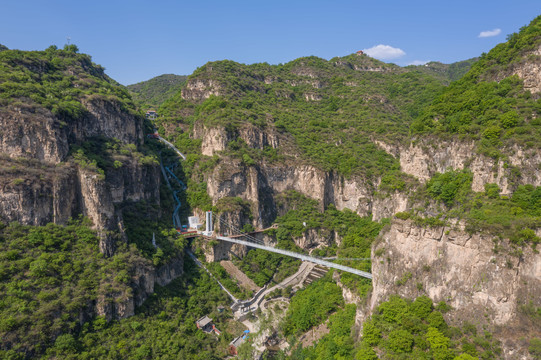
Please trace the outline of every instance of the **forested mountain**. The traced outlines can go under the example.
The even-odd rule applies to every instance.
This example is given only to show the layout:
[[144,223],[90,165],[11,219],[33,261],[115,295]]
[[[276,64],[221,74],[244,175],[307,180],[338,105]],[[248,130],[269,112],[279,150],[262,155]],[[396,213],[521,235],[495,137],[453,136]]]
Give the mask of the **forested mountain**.
[[[541,257],[538,250],[541,233],[541,122],[541,16],[481,57],[447,65],[431,61],[427,65],[400,67],[358,53],[326,60],[311,56],[278,65],[260,64],[246,65],[227,60],[206,63],[189,76],[164,75],[124,89],[73,45],[32,52],[3,49],[0,53],[0,291],[0,357],[14,359],[38,358],[53,359],[221,359],[236,352],[239,359],[356,359],[538,359],[541,355]],[[172,227],[176,212],[184,225],[192,214],[202,219],[208,209],[219,218],[212,230],[229,237],[245,231],[264,244],[317,257],[371,273],[372,279],[322,267],[278,254],[205,237],[188,240]],[[154,128],[187,157],[183,160],[150,133]],[[159,117],[152,123],[142,116],[148,105],[158,106]],[[249,300],[254,313],[243,310],[236,299]],[[206,333],[198,328],[201,319],[211,319]]]
[[[0,123],[4,129],[0,135],[0,240],[0,358],[37,358],[56,343],[72,348],[73,335],[81,330],[83,325],[91,320],[108,321],[133,315],[135,310],[153,291],[154,283],[167,284],[176,271],[182,272],[184,243],[169,236],[169,224],[162,223],[159,207],[166,209],[172,205],[166,201],[160,204],[159,164],[155,151],[143,143],[145,125],[128,92],[105,74],[102,67],[93,63],[88,55],[79,54],[75,45],[69,45],[62,49],[50,47],[44,51],[3,50],[0,54]],[[137,227],[145,225],[151,226],[160,247],[159,251],[147,241],[153,235]]]
[[159,106],[166,100],[180,90],[181,86],[185,83],[187,76],[171,74],[163,74],[148,80],[127,86],[127,88],[134,98],[134,100],[139,102],[144,106],[157,108]]
[[455,81],[459,79],[470,70],[471,66],[480,58],[474,58],[449,64],[444,64],[440,62],[434,61],[429,62],[423,65],[413,65],[409,66],[428,73],[434,76],[439,78],[447,85],[451,82]]
[[[228,141],[244,127],[251,127],[275,133],[285,143],[277,150],[280,155],[288,156],[288,161],[311,164],[325,170],[333,170],[348,176],[354,173],[376,176],[389,170],[398,169],[398,163],[388,154],[374,144],[374,139],[398,143],[406,139],[410,123],[423,106],[431,102],[443,87],[442,82],[415,69],[406,69],[384,63],[364,55],[354,55],[327,60],[314,57],[301,58],[283,65],[274,66],[265,64],[245,65],[227,61],[209,63],[194,72],[181,92],[163,104],[159,113],[166,117],[163,124],[180,123],[190,126],[200,124],[205,128],[223,128],[224,150],[241,158],[260,156],[241,143]],[[266,144],[260,144],[261,151]]]

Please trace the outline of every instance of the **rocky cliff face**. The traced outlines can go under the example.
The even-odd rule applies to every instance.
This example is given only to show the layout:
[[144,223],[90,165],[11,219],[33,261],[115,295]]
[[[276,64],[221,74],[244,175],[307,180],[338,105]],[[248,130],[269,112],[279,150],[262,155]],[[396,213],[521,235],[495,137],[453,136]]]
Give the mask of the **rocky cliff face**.
[[182,98],[187,100],[191,100],[200,101],[208,98],[212,95],[218,96],[222,95],[221,87],[217,81],[212,80],[190,79],[182,90]]
[[65,160],[68,154],[70,144],[83,141],[95,136],[102,136],[119,139],[123,143],[140,144],[143,136],[141,119],[122,110],[118,102],[105,100],[98,97],[91,97],[81,102],[87,110],[86,114],[77,119],[61,120],[48,110],[39,106],[20,103],[16,103],[0,109],[0,125],[3,129],[0,135],[0,152],[7,154],[11,157],[26,157],[40,160],[51,163],[57,163]]
[[177,257],[172,259],[166,264],[156,268],[148,261],[139,259],[132,265],[132,274],[130,286],[134,294],[121,294],[113,292],[104,294],[97,299],[95,307],[97,316],[103,316],[108,320],[127,318],[134,315],[135,308],[141,305],[154,291],[155,284],[164,286],[168,284],[183,273],[184,262],[182,257]]
[[0,125],[3,129],[0,135],[0,152],[8,155],[13,158],[18,157],[29,157],[53,163],[57,163],[61,161],[65,158],[69,150],[68,142],[65,130],[61,126],[50,111],[43,108],[38,108],[23,104],[15,105],[0,108]]
[[159,187],[160,175],[158,167],[150,165],[142,166],[134,159],[125,162],[121,168],[110,170],[105,177],[89,169],[79,167],[72,163],[64,163],[60,165],[54,165],[4,158],[0,163],[6,171],[0,178],[1,189],[0,194],[0,219],[4,222],[16,221],[27,225],[44,225],[50,222],[64,224],[71,218],[75,218],[80,214],[89,217],[93,222],[100,236],[100,250],[109,257],[114,253],[116,237],[112,232],[119,232],[122,217],[119,207],[124,201],[159,201]]
[[1,174],[0,179],[0,218],[4,223],[15,221],[25,224],[44,225],[50,222],[64,223],[75,214],[79,206],[77,171],[71,164],[62,164],[57,166],[24,159],[15,160],[1,154],[0,161]]
[[[461,169],[468,167],[473,173],[472,190],[477,191],[484,191],[485,183],[496,183],[500,187],[502,195],[512,193],[508,179],[513,178],[516,183],[525,184],[541,185],[541,179],[539,169],[541,162],[541,151],[537,149],[524,149],[517,146],[503,150],[507,155],[507,161],[493,159],[476,153],[475,148],[475,143],[455,140],[451,141],[421,141],[399,149],[401,170],[417,178],[422,181],[426,181],[437,172],[444,172],[449,169]],[[520,169],[520,175],[513,174],[513,167]]]
[[202,139],[201,151],[203,155],[211,156],[225,150],[228,143],[233,140],[239,138],[243,140],[249,147],[262,150],[267,146],[277,149],[281,142],[280,135],[272,128],[266,129],[262,129],[256,126],[252,125],[245,126],[235,131],[228,131],[224,126],[211,127],[207,127],[200,123],[198,123],[194,126],[193,137]]
[[[467,234],[460,224],[448,227],[427,228],[419,227],[410,221],[394,220],[389,229],[383,233],[380,240],[373,248],[372,255],[373,291],[371,299],[372,309],[394,293],[411,299],[426,293],[436,302],[444,301],[454,309],[448,315],[448,320],[457,325],[467,322],[477,325],[500,326],[516,330],[516,334],[507,334],[504,349],[509,355],[517,345],[520,336],[536,337],[540,335],[539,326],[533,326],[533,322],[520,308],[526,304],[532,304],[537,307],[541,307],[541,255],[529,247],[524,247],[521,254],[504,241],[498,242],[499,250],[495,251],[495,238],[484,234]],[[520,358],[512,355],[505,358]]]
[[83,169],[78,170],[79,194],[81,207],[78,211],[92,220],[100,236],[100,251],[110,257],[114,252],[116,239],[123,234],[121,204],[128,201],[133,202],[144,200],[159,203],[159,183],[161,175],[158,167],[150,165],[142,166],[135,159],[131,159],[117,169],[112,169],[107,172],[105,178],[91,171]]
[[513,70],[513,74],[518,75],[524,82],[524,89],[529,91],[533,94],[537,94],[541,92],[541,64],[540,60],[541,52],[541,46],[532,52],[527,56],[528,60],[524,63],[518,66]]
[[511,75],[516,75],[522,79],[524,83],[524,89],[529,91],[536,96],[541,92],[541,63],[540,59],[541,55],[541,45],[535,49],[524,54],[521,61],[511,64],[507,69],[496,76],[496,80],[498,81]]
[[124,144],[138,144],[143,140],[142,119],[123,110],[118,102],[103,99],[99,96],[91,96],[82,101],[87,113],[79,118],[63,121],[48,110],[34,105],[12,104],[0,110],[0,124],[5,130],[0,133],[0,151],[3,155],[2,164],[7,170],[0,177],[4,185],[0,193],[0,220],[7,222],[16,221],[31,225],[43,225],[49,222],[63,224],[71,217],[77,217],[79,213],[91,218],[101,237],[100,250],[109,257],[114,251],[114,237],[111,232],[118,231],[121,215],[114,208],[125,201],[154,200],[159,202],[159,192],[160,174],[157,166],[141,165],[133,158],[126,159],[122,167],[108,171],[105,177],[90,170],[72,163],[64,163],[68,156],[70,144],[79,143],[96,136],[101,136],[118,139]]
[[358,213],[363,217],[371,213],[375,221],[390,216],[397,212],[406,210],[408,204],[407,195],[397,193],[374,197],[374,187],[361,179],[348,179],[331,172],[326,172],[309,165],[264,164],[247,167],[237,160],[231,159],[224,159],[207,178],[207,191],[214,201],[224,197],[240,197],[251,202],[254,207],[254,226],[261,227],[269,226],[276,216],[277,212],[274,196],[288,190],[294,190],[319,201],[324,207],[332,203],[340,210],[349,209]]

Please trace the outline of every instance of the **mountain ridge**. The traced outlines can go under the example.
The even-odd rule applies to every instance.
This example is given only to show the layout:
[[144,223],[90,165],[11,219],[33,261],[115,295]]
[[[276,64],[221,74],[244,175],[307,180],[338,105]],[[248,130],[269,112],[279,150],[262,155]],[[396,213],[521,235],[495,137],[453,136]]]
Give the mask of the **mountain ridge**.
[[[175,196],[182,220],[211,210],[225,222],[245,232],[276,225],[255,237],[267,244],[322,257],[338,257],[341,264],[372,272],[373,282],[345,273],[330,273],[297,289],[283,289],[269,296],[273,304],[245,321],[252,329],[251,340],[237,351],[247,359],[260,354],[268,343],[292,341],[291,352],[281,351],[282,358],[387,358],[468,359],[475,358],[534,359],[541,336],[541,256],[536,248],[541,241],[541,153],[538,144],[540,103],[525,77],[541,73],[537,66],[541,16],[476,61],[465,75],[453,82],[473,61],[460,62],[453,67],[436,63],[401,68],[357,53],[328,60],[309,55],[281,65],[258,64],[246,65],[227,60],[207,63],[192,73],[177,92],[160,105],[156,121],[143,120],[147,103],[133,101],[131,95],[73,45],[61,50],[52,47],[42,52],[0,51],[0,180],[0,335],[9,341],[0,343],[0,356],[17,358],[174,358],[215,359],[228,357],[230,341],[246,329],[224,305],[228,300],[210,277],[182,254],[187,245],[235,295],[250,297],[216,260],[229,260],[259,286],[276,283],[297,271],[298,261],[227,243],[200,239],[189,244],[170,226]],[[185,191],[168,189],[160,180],[160,162],[188,187]],[[209,315],[222,333],[218,339],[197,329],[195,320]],[[327,331],[312,348],[299,346],[299,338],[319,325]],[[183,162],[149,135],[155,129],[187,156]],[[232,231],[220,222],[213,229],[222,234]]]

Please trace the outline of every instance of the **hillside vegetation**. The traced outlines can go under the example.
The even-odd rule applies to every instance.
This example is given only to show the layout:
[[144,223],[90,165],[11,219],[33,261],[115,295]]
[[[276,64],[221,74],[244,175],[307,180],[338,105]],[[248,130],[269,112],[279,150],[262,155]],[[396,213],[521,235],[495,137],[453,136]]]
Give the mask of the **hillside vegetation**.
[[0,222],[0,295],[0,334],[2,341],[0,348],[0,358],[20,358],[37,356],[58,340],[59,335],[73,333],[80,330],[82,316],[90,319],[95,305],[99,297],[108,298],[112,301],[121,301],[132,292],[129,282],[137,264],[145,266],[145,260],[137,253],[136,249],[120,249],[117,255],[105,259],[98,249],[98,238],[90,228],[91,222],[86,219],[80,221],[74,221],[64,227],[52,224],[41,227],[24,226],[14,223],[7,226]]
[[541,15],[518,32],[508,36],[508,41],[498,45],[486,54],[483,54],[466,75],[452,84],[426,108],[412,124],[410,132],[414,135],[431,133],[443,136],[458,135],[477,140],[480,153],[495,157],[499,156],[501,146],[519,144],[528,148],[539,148],[541,144],[541,123],[539,119],[541,112],[541,98],[524,90],[523,81],[517,76],[512,74],[515,68],[529,62],[540,62],[540,56],[533,53],[541,44]]
[[449,310],[448,306],[443,302],[434,307],[431,299],[425,296],[419,297],[413,301],[395,296],[379,305],[373,315],[363,325],[363,336],[355,359],[360,360],[393,359],[457,359],[461,360],[480,359],[493,359],[498,357],[501,353],[500,345],[489,332],[478,333],[476,327],[471,324],[464,324],[463,328],[450,327],[444,319],[443,314]]
[[480,59],[477,57],[449,64],[445,64],[440,62],[434,61],[430,61],[423,65],[413,65],[407,66],[415,69],[425,73],[430,74],[440,79],[443,83],[447,85],[452,82],[458,80],[468,72],[473,64]]
[[[244,65],[229,61],[212,62],[196,70],[182,90],[162,105],[159,112],[165,117],[156,124],[163,126],[182,125],[186,130],[198,123],[208,127],[222,127],[232,135],[245,126],[254,126],[267,131],[274,130],[283,135],[287,142],[279,153],[294,162],[293,154],[299,154],[302,160],[325,170],[333,170],[345,175],[362,174],[368,177],[378,176],[387,171],[398,169],[398,161],[375,145],[371,139],[383,139],[390,143],[403,141],[407,136],[410,123],[423,106],[431,102],[443,88],[442,81],[413,67],[405,69],[378,61],[365,55],[350,55],[328,61],[315,57],[301,58],[282,65],[255,64]],[[239,156],[249,163],[248,159],[269,157],[264,153],[258,154],[238,141],[231,141],[225,153]],[[181,133],[176,132],[175,136],[179,147],[188,150]]]
[[0,52],[0,106],[21,103],[45,107],[58,117],[62,119],[78,118],[84,115],[87,110],[80,101],[89,98],[102,98],[120,103],[123,111],[135,113],[136,109],[127,91],[104,73],[104,68],[93,63],[90,56],[85,54],[79,54],[76,45],[66,45],[63,49],[59,49],[55,46],[51,46],[44,51],[33,51],[5,50]]
[[[476,142],[478,151],[493,158],[504,158],[507,147],[541,150],[541,98],[524,89],[524,81],[514,73],[518,67],[541,59],[533,53],[541,43],[541,16],[480,58],[449,65],[434,62],[403,68],[357,54],[325,60],[311,55],[281,65],[258,64],[246,65],[227,60],[207,63],[189,76],[165,75],[123,88],[73,45],[26,53],[0,46],[0,107],[40,107],[48,109],[62,122],[85,117],[84,100],[101,97],[120,104],[124,112],[135,114],[145,106],[159,106],[160,117],[146,131],[154,125],[188,157],[180,163],[175,153],[149,138],[140,146],[98,136],[70,145],[69,163],[76,170],[94,170],[89,181],[106,181],[114,171],[135,163],[157,169],[158,158],[166,165],[177,164],[173,171],[189,188],[179,193],[182,217],[208,209],[237,215],[244,232],[254,231],[257,202],[275,202],[271,222],[278,225],[264,233],[280,247],[322,257],[338,256],[337,262],[366,271],[376,264],[396,261],[385,249],[371,253],[380,233],[394,223],[387,217],[375,222],[371,213],[377,200],[387,216],[410,220],[427,229],[462,220],[468,233],[481,232],[492,235],[493,259],[502,251],[499,243],[509,240],[514,256],[523,261],[522,245],[537,249],[541,219],[541,187],[514,181],[521,175],[518,166],[510,169],[510,193],[503,196],[497,184],[487,182],[481,192],[471,190],[475,175],[468,167],[431,173],[425,184],[401,172],[396,150],[424,137],[430,140],[466,139]],[[109,258],[100,253],[99,238],[88,219],[71,220],[65,225],[26,226],[16,222],[0,225],[0,358],[89,359],[225,359],[229,342],[245,328],[233,319],[229,309],[219,312],[218,305],[228,306],[229,300],[209,275],[185,256],[183,274],[164,287],[158,286],[131,318],[116,320],[97,315],[96,305],[106,303],[122,308],[134,295],[136,281],[145,282],[142,272],[165,264],[181,255],[188,242],[171,229],[172,191],[163,184],[158,199],[114,203],[114,221],[124,227]],[[502,358],[503,346],[490,332],[489,314],[480,314],[487,322],[455,324],[453,310],[444,301],[436,304],[427,296],[407,299],[393,295],[374,299],[381,283],[343,273],[337,278],[332,271],[300,289],[285,288],[274,294],[290,308],[270,305],[284,316],[272,330],[292,347],[277,354],[276,359],[417,359],[458,360]],[[324,193],[342,189],[341,196],[366,207],[340,210],[324,196],[316,200],[291,189],[290,183],[273,188],[264,182],[281,181],[282,174],[262,171],[286,165],[313,165],[304,182],[311,187],[320,171],[333,180],[321,185]],[[271,286],[298,270],[299,260],[251,249],[244,257],[232,261],[259,286]],[[226,149],[206,157],[201,149],[209,130],[214,130],[210,143],[223,135]],[[198,330],[194,320],[209,314],[222,333],[216,337]],[[221,266],[212,263],[210,270],[240,297],[247,297]],[[301,348],[300,336],[323,324],[327,331],[315,345]],[[25,160],[3,161],[13,187],[25,182],[15,163],[25,166]],[[246,133],[277,138],[279,146],[248,144]],[[541,343],[536,334],[520,340],[534,357],[541,354]],[[225,188],[236,186],[249,188],[255,201],[227,194]],[[527,312],[534,321],[540,318],[541,310],[535,297],[519,311]],[[413,276],[406,271],[400,279],[385,273],[391,280],[387,286],[401,286]],[[240,175],[233,179],[222,169],[211,171],[229,161]],[[492,302],[494,293],[474,291],[461,299],[479,296]],[[534,277],[525,282],[518,274],[516,286],[537,286]],[[430,266],[414,261],[414,265],[430,276]],[[352,179],[355,189],[346,195],[345,184]],[[418,282],[419,294],[434,294]],[[35,183],[46,180],[33,168]],[[216,185],[213,199],[207,191],[208,184]],[[122,188],[111,181],[102,188]],[[361,339],[357,334],[360,318],[363,322]],[[253,170],[250,184],[242,176]],[[311,242],[302,250],[299,239]],[[518,301],[506,298],[511,309]],[[418,244],[427,239],[419,233]],[[435,257],[449,256],[438,251]]]
[[171,74],[163,74],[148,80],[126,86],[128,90],[132,95],[135,101],[137,101],[142,107],[152,107],[157,108],[166,100],[173,96],[177,92],[178,92],[187,79],[187,76]]
[[[174,359],[213,360],[223,359],[227,353],[227,346],[234,336],[227,332],[231,316],[230,312],[220,314],[216,310],[217,306],[229,302],[227,296],[207,274],[186,257],[185,262],[185,274],[165,287],[158,287],[153,295],[137,311],[133,317],[108,323],[101,317],[97,317],[72,335],[63,335],[57,339],[53,346],[48,349],[45,358],[54,359]],[[195,321],[203,315],[211,315],[217,328],[224,333],[218,338],[205,334],[196,327]]]

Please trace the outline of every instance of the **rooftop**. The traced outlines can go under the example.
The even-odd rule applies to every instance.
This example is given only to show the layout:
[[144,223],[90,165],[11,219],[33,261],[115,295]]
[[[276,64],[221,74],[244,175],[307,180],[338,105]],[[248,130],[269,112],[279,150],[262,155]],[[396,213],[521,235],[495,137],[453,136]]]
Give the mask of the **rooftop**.
[[212,319],[205,315],[206,316],[204,316],[196,321],[196,324],[200,327],[202,328],[206,326],[212,322]]
[[230,344],[231,345],[235,346],[236,348],[240,346],[245,340],[243,336],[244,335],[241,335],[234,339]]

